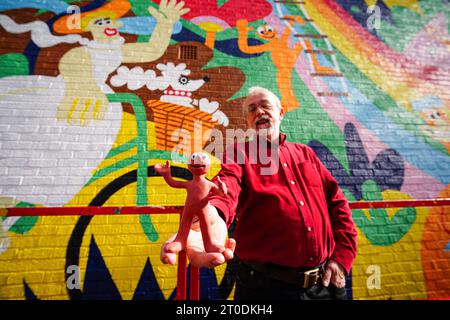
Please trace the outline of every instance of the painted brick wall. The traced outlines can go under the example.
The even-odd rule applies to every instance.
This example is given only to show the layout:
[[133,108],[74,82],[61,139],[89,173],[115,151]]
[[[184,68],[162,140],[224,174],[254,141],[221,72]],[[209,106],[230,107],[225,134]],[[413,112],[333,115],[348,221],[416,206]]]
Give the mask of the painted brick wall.
[[[350,201],[449,198],[449,155],[450,7],[447,1],[418,0],[402,1],[306,1],[302,4],[257,0],[187,0],[183,9],[153,1],[124,0],[102,1],[45,1],[17,0],[0,2],[0,211],[3,215],[8,207],[75,206],[163,206],[184,205],[185,192],[168,187],[154,171],[154,165],[172,159],[173,174],[182,180],[191,178],[185,162],[191,151],[204,148],[212,154],[213,164],[208,177],[213,177],[220,168],[218,153],[234,130],[246,128],[241,105],[249,87],[259,85],[278,93],[287,112],[281,127],[291,140],[311,146],[339,183]],[[176,267],[163,265],[159,260],[160,245],[178,229],[178,215],[71,217],[2,217],[0,228],[0,299],[173,299],[176,285]],[[359,252],[347,282],[348,296],[354,299],[434,299],[450,297],[449,207],[353,210],[353,217],[358,229]],[[201,269],[201,299],[229,299],[233,297],[233,263],[215,269]]]

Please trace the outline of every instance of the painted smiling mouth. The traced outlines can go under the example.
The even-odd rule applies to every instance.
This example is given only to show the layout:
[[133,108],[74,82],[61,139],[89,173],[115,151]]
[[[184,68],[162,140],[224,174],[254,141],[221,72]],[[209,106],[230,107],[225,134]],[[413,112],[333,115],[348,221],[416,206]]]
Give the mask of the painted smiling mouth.
[[116,28],[105,28],[104,33],[106,35],[111,37],[112,36],[116,35],[118,32]]
[[191,164],[190,165],[191,167],[198,168],[205,168],[206,166],[205,165]]

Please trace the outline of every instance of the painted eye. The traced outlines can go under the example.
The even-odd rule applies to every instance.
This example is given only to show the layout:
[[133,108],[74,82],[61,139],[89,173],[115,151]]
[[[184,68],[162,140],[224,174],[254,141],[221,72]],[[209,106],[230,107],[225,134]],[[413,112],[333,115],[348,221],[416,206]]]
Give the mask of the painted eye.
[[101,26],[103,25],[103,21],[100,21],[96,22],[96,25]]
[[179,81],[180,84],[185,85],[190,81],[189,78],[185,77],[186,76],[181,76],[178,81]]
[[202,159],[205,160],[207,159],[207,156],[204,154],[202,154]]
[[196,154],[192,154],[191,156],[191,160],[194,161],[196,157]]
[[105,23],[106,24],[108,25],[112,23],[111,22],[110,20],[106,20]]
[[273,32],[273,28],[270,26],[266,26],[266,31],[269,32]]
[[263,35],[265,32],[265,28],[266,30],[265,26],[261,26],[257,28],[257,33]]

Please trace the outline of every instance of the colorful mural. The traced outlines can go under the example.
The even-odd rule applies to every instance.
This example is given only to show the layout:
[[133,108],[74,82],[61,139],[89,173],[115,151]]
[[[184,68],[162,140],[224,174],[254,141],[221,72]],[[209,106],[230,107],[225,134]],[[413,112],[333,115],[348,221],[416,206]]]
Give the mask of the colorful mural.
[[[350,201],[449,198],[450,165],[450,94],[447,87],[450,76],[450,6],[448,1],[414,0],[329,1],[215,0],[208,1],[70,0],[8,0],[0,2],[0,215],[6,207],[65,206],[171,206],[184,204],[185,192],[168,187],[153,165],[171,159],[173,176],[184,181],[192,178],[185,161],[193,151],[208,150],[212,159],[211,178],[220,169],[219,155],[232,131],[245,128],[241,104],[250,86],[263,86],[279,94],[286,112],[281,127],[290,140],[310,145],[335,177]],[[173,299],[176,291],[176,267],[164,265],[159,261],[159,247],[179,227],[177,214],[160,215],[73,217],[0,217],[0,299]],[[347,282],[348,295],[354,299],[437,299],[450,297],[449,207],[353,210],[353,216],[359,232],[359,253]],[[232,262],[214,269],[201,269],[201,299],[232,299],[235,269]]]

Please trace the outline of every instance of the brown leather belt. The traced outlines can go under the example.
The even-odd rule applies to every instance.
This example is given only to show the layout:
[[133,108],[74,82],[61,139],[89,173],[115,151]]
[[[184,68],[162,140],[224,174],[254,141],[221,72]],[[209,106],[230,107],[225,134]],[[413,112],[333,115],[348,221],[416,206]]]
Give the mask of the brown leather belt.
[[309,288],[318,283],[324,269],[325,263],[322,264],[317,267],[309,269],[302,269],[292,268],[280,266],[274,266],[273,264],[247,260],[240,260],[243,264],[258,272],[262,273],[271,278],[281,281],[297,285],[303,288]]

